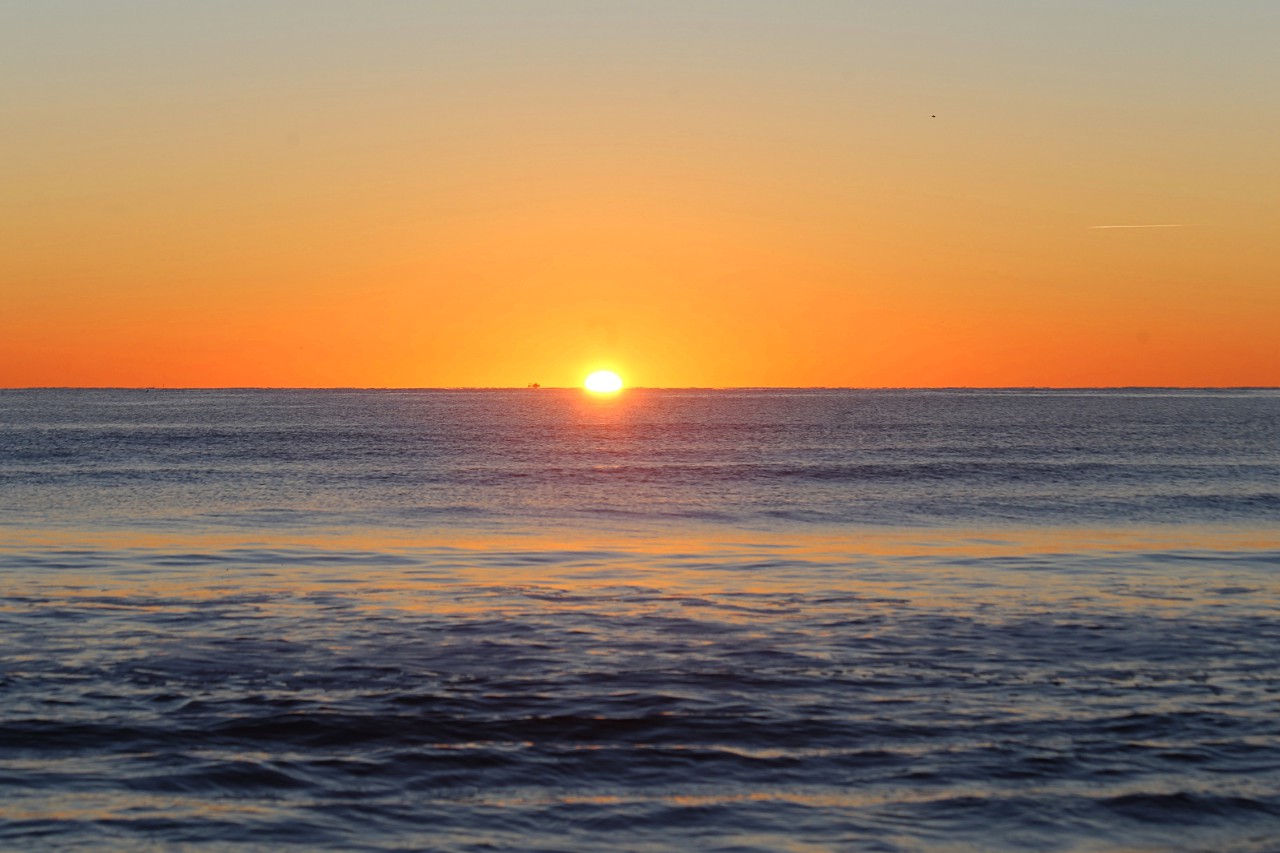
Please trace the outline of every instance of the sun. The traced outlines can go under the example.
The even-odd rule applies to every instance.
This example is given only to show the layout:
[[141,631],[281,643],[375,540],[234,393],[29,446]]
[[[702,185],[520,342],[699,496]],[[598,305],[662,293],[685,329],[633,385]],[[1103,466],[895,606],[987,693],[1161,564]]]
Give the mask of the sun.
[[595,393],[615,393],[623,387],[622,379],[615,372],[604,370],[592,372],[585,380],[584,387],[589,391]]

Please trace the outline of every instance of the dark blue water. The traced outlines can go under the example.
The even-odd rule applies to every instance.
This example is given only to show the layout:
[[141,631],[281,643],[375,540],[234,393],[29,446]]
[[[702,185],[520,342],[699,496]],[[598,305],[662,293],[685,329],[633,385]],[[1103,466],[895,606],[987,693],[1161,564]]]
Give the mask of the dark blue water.
[[1280,834],[1280,393],[1272,391],[721,391],[630,391],[608,400],[569,391],[46,391],[0,391],[0,848],[459,850],[1278,851]]

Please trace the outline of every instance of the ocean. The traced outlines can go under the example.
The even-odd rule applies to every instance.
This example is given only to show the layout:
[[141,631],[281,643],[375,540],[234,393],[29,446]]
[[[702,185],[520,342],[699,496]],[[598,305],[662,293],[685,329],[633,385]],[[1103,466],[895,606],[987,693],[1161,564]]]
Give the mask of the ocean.
[[1273,390],[629,390],[609,399],[573,390],[46,390],[0,390],[0,848],[17,850],[890,851],[1280,851],[1280,392]]

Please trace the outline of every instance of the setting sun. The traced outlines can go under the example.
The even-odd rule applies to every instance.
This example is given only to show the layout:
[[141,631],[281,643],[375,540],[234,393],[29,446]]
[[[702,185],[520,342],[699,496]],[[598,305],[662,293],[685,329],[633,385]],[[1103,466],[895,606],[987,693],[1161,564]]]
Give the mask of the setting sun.
[[613,393],[619,391],[623,386],[622,380],[615,372],[602,370],[591,373],[585,380],[584,385],[586,390],[596,393]]

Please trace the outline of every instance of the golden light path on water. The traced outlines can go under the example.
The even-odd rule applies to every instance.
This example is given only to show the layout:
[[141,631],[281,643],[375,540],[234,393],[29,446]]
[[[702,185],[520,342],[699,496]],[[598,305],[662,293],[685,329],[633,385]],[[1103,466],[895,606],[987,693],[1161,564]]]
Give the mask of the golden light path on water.
[[[543,533],[436,534],[391,530],[352,535],[263,534],[250,543],[239,536],[84,532],[69,552],[113,554],[113,558],[60,567],[55,575],[36,573],[18,580],[14,592],[104,599],[120,594],[182,595],[196,599],[274,590],[295,601],[339,586],[369,605],[393,611],[482,612],[495,607],[492,593],[517,589],[559,596],[592,593],[622,586],[647,588],[671,605],[683,597],[709,594],[778,595],[819,587],[865,596],[867,601],[950,610],[1032,601],[1053,609],[1086,599],[1120,608],[1174,613],[1205,606],[1232,592],[1239,567],[1230,561],[1199,560],[1200,555],[1230,553],[1263,559],[1280,549],[1280,540],[1251,531],[1209,527],[1176,530],[1140,529],[875,530],[804,535],[710,529],[682,535],[658,535],[637,531]],[[1151,572],[1134,572],[1132,559],[1139,554],[1151,560]],[[13,544],[39,549],[50,544],[38,535]],[[219,555],[220,573],[208,575],[205,556]],[[1262,597],[1269,601],[1280,595],[1279,580]],[[713,568],[701,554],[721,555]]]

